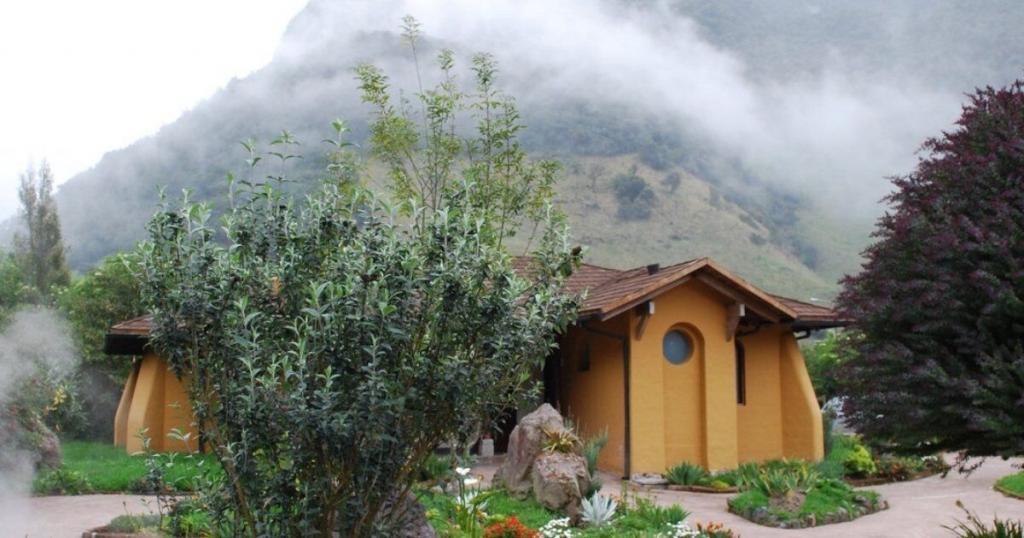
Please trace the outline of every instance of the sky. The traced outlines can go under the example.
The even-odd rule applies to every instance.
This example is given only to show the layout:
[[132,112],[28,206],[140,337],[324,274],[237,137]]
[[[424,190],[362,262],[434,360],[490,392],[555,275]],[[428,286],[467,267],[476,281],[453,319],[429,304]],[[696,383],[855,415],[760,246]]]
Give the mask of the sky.
[[16,213],[18,176],[32,163],[49,160],[58,184],[95,164],[105,152],[123,147],[139,138],[150,135],[235,78],[242,77],[268,63],[289,21],[305,4],[307,0],[177,0],[173,2],[146,0],[9,0],[0,7],[0,125],[0,220]]

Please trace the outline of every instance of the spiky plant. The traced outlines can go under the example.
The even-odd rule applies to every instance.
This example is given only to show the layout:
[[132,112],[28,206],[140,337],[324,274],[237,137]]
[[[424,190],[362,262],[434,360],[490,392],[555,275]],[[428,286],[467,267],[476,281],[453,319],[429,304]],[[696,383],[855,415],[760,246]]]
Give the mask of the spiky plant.
[[613,498],[604,496],[596,492],[590,499],[582,499],[582,521],[589,526],[596,527],[601,527],[609,524],[615,515],[617,507],[617,503]]

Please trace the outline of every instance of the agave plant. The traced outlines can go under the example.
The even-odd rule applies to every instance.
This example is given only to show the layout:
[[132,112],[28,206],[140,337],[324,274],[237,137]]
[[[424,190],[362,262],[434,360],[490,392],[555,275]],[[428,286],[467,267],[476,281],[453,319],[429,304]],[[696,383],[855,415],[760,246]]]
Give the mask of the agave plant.
[[702,466],[686,462],[683,462],[665,471],[665,477],[671,484],[686,486],[703,485],[710,482],[710,475]]
[[613,498],[604,496],[596,492],[591,498],[582,500],[582,519],[588,526],[599,527],[609,524],[615,515],[617,507],[617,503]]
[[543,444],[543,449],[548,452],[572,453],[578,451],[581,443],[579,438],[570,429],[550,429],[544,428],[543,430],[545,437]]

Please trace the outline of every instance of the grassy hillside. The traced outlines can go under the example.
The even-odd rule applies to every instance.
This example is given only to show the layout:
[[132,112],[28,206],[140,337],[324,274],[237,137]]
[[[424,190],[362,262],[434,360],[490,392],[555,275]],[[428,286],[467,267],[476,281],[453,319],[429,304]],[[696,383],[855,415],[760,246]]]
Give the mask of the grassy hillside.
[[[668,264],[698,257],[710,256],[745,278],[771,291],[803,298],[829,298],[835,293],[837,276],[813,271],[798,258],[771,241],[773,231],[755,219],[746,209],[728,200],[712,185],[680,168],[657,170],[645,165],[636,154],[614,157],[594,157],[574,159],[568,162],[564,179],[559,188],[559,199],[569,216],[575,239],[589,249],[589,262],[619,268],[635,267],[649,263]],[[630,174],[634,168],[636,174],[644,179],[655,197],[648,219],[621,219],[619,212],[620,204],[613,185],[616,177]],[[838,245],[822,257],[848,268],[855,262],[855,249],[852,257],[843,253],[844,245]],[[680,173],[680,182],[674,190],[663,181],[674,172]],[[816,244],[829,245],[831,239],[824,237]],[[800,228],[805,223],[795,222],[793,228]]]

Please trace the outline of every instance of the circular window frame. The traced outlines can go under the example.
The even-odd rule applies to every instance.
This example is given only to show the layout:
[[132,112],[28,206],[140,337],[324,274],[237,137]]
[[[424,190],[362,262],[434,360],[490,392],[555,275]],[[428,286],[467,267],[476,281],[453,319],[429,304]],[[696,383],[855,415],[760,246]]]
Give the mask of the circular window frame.
[[[696,351],[696,340],[690,332],[681,327],[677,326],[669,329],[664,335],[662,341],[662,355],[664,360],[674,366],[682,366],[691,361]],[[679,358],[675,359],[669,355],[667,347],[669,337],[677,333],[682,339],[686,347],[686,354]]]

